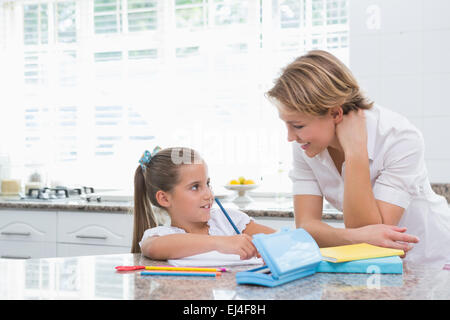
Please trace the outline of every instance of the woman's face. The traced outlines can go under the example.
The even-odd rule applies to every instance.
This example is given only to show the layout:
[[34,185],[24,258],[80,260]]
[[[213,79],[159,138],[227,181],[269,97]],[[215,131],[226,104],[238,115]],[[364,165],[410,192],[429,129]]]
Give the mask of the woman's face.
[[335,133],[335,122],[330,112],[323,116],[313,116],[307,115],[298,111],[293,111],[279,104],[277,104],[280,119],[285,122],[287,129],[287,138],[289,142],[295,141],[299,143],[308,157],[314,157],[328,147],[335,147],[337,141]]

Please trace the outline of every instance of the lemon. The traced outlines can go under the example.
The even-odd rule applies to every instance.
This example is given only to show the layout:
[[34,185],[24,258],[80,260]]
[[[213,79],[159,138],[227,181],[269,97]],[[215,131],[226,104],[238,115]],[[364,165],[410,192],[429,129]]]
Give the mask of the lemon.
[[253,180],[249,179],[247,180],[246,181],[245,179],[244,184],[248,185],[251,184],[255,184],[255,182]]
[[241,184],[236,180],[232,180],[228,183],[231,185],[236,185]]
[[241,184],[245,184],[244,183],[246,179],[242,176],[237,179],[239,179],[239,183]]

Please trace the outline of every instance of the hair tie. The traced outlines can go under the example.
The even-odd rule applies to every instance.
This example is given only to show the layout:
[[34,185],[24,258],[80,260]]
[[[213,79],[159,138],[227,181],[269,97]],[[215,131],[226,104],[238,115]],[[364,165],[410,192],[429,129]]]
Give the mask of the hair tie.
[[154,156],[162,149],[158,146],[156,146],[151,153],[147,150],[146,149],[139,161],[140,164],[143,171],[145,171],[146,167],[147,164],[149,163],[153,156]]

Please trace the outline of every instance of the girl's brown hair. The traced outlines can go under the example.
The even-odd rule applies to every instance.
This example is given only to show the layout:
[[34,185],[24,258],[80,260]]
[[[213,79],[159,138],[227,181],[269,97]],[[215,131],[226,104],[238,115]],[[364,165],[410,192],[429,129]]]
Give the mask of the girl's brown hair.
[[270,98],[273,98],[289,109],[299,111],[312,116],[322,116],[327,114],[328,110],[337,106],[341,106],[345,115],[351,110],[364,109],[370,109],[373,104],[364,96],[351,72],[341,61],[331,54],[325,51],[319,50],[313,50],[295,60],[284,68],[280,77],[276,79],[274,87],[265,94]]
[[164,209],[158,202],[156,198],[156,193],[160,190],[170,193],[179,182],[179,168],[183,165],[201,162],[200,156],[195,150],[188,148],[175,147],[163,149],[152,156],[149,162],[138,166],[135,171],[134,182],[134,210],[133,235],[131,253],[141,253],[139,243],[146,229],[152,228],[158,226],[158,220],[152,207],[153,206]]

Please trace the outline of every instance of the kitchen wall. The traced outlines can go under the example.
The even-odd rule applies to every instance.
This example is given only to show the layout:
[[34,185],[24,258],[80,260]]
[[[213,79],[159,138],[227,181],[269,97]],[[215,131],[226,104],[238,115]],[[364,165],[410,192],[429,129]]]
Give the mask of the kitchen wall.
[[19,30],[13,29],[6,31],[6,26],[14,19],[21,19],[21,17],[17,12],[15,15],[5,11],[3,5],[0,5],[0,93],[1,97],[0,102],[0,157],[8,155],[10,150],[16,145],[23,142],[23,137],[20,136],[21,123],[23,123],[23,115],[21,112],[19,100],[23,98],[23,91],[20,90],[23,73],[16,71],[23,66],[23,57],[17,56],[13,56],[9,53],[6,53],[5,48],[12,45],[13,41],[18,35]]
[[431,182],[450,183],[450,100],[448,94],[450,87],[450,1],[446,0],[350,0],[350,68],[369,97],[377,103],[404,115],[423,132],[426,147],[425,155]]

